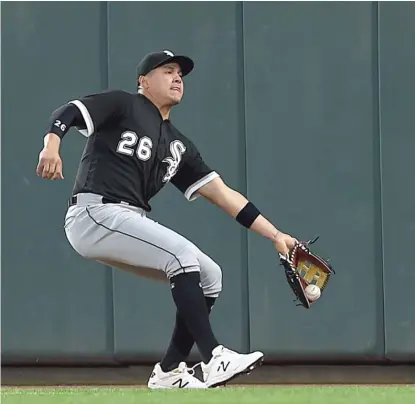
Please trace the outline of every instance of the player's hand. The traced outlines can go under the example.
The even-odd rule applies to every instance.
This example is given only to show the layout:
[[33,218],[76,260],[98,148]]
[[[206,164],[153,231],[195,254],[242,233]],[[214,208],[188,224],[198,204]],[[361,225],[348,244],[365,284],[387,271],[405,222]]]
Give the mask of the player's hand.
[[275,237],[274,236],[273,243],[277,251],[281,254],[285,256],[287,256],[289,253],[298,242],[298,240],[294,238],[287,234],[280,232],[279,231]]
[[51,148],[46,147],[39,153],[39,162],[37,168],[37,175],[43,178],[53,180],[64,179],[62,172],[62,161],[59,155],[59,152]]

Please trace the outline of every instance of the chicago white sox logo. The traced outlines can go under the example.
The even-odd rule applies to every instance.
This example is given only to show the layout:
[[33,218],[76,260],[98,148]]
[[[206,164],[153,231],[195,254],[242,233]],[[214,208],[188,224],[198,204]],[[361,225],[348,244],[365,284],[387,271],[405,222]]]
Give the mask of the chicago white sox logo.
[[176,140],[170,143],[170,150],[172,157],[167,157],[162,161],[168,163],[167,172],[163,178],[163,182],[167,182],[171,180],[171,179],[176,173],[182,158],[182,156],[186,150],[186,148],[182,142],[178,140]]
[[162,51],[167,55],[172,57],[175,55],[170,51],[166,50]]

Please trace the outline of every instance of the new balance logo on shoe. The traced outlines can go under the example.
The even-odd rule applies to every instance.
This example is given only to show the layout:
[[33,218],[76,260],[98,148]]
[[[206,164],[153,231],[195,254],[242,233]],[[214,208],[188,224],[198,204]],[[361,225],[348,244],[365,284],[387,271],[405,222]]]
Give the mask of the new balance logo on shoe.
[[229,360],[227,363],[226,361],[226,366],[224,361],[221,361],[218,367],[217,372],[220,372],[221,369],[221,367],[223,372],[226,372],[228,367],[230,363]]
[[183,383],[183,379],[179,378],[176,382],[172,383],[172,385],[178,385],[179,388],[183,388],[187,386],[190,383],[188,382]]

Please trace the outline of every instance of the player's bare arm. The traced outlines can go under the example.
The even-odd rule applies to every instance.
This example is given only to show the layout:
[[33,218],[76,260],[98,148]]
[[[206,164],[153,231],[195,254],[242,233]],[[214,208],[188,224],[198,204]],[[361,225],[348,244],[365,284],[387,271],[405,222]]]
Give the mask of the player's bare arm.
[[297,241],[296,239],[280,231],[273,225],[262,215],[258,211],[243,195],[227,186],[221,178],[217,178],[200,188],[198,192],[205,198],[219,207],[231,216],[239,221],[248,228],[272,241],[276,249],[282,254],[286,255],[294,246]]
[[44,146],[42,150],[39,155],[39,162],[37,168],[37,175],[42,177],[42,178],[55,180],[59,179],[63,179],[62,166],[62,161],[59,154],[59,150],[61,141],[60,137],[53,133],[47,133],[44,138]]

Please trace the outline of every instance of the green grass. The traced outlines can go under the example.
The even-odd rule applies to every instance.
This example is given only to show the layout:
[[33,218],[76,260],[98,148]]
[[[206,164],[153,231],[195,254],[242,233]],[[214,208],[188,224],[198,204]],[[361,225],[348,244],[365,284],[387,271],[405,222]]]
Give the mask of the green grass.
[[38,388],[34,389],[2,388],[1,397],[2,404],[119,404],[236,404],[344,404],[406,404],[415,403],[415,386],[385,387],[357,386],[321,387],[276,387],[266,387],[222,388],[199,391],[184,390],[152,391],[142,388]]

